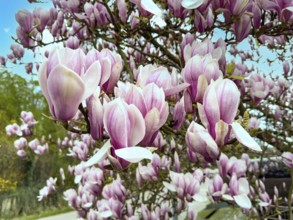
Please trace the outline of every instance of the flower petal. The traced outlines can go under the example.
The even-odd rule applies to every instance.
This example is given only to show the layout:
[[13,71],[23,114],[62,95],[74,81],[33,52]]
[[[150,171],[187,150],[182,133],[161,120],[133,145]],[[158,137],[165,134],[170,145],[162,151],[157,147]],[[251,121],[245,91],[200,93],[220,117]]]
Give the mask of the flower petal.
[[219,146],[223,146],[224,144],[225,139],[227,134],[229,130],[229,125],[223,121],[221,120],[217,122],[215,127],[216,137],[216,142]]
[[48,61],[46,61],[41,65],[39,73],[39,83],[44,95],[47,100],[51,114],[54,115],[53,108],[52,110],[53,105],[52,107],[52,102],[48,91],[47,84],[47,69]]
[[176,189],[174,185],[169,183],[165,181],[163,181],[163,185],[166,186],[164,187],[173,192],[176,192]]
[[148,149],[141,147],[126,147],[128,148],[124,148],[116,150],[115,149],[115,154],[119,157],[123,159],[132,163],[136,163],[144,159],[147,159],[152,160],[153,156],[153,155]]
[[251,203],[250,199],[249,198],[246,194],[241,194],[239,195],[233,196],[234,200],[238,206],[240,206],[242,208],[247,209],[251,209],[252,204]]
[[108,151],[111,147],[111,145],[110,140],[108,140],[99,151],[86,162],[84,166],[87,167],[89,167],[93,165],[98,163],[104,159],[105,159],[106,156]]
[[201,6],[205,1],[206,0],[183,0],[182,3],[181,3],[184,8],[189,9],[195,9]]
[[161,16],[162,14],[162,10],[152,1],[154,0],[141,0],[141,5],[143,9],[155,15]]
[[112,211],[109,210],[105,211],[99,212],[99,216],[103,218],[108,218],[112,216],[113,215]]
[[249,134],[239,123],[235,122],[234,121],[231,125],[237,139],[240,143],[253,150],[258,151],[262,151],[261,147],[258,144]]
[[159,128],[160,119],[160,115],[159,111],[155,108],[152,109],[152,110],[147,113],[144,119],[145,121],[146,130],[145,131],[145,136],[142,141],[141,144],[146,145],[148,145],[151,140],[153,135],[160,127]]
[[203,102],[204,110],[210,126],[208,129],[212,136],[213,137],[215,138],[215,125],[220,119],[220,107],[218,101],[216,90],[216,82],[212,82],[207,89],[204,96]]
[[122,99],[118,98],[116,98],[116,99],[104,105],[104,125],[105,129],[108,133],[111,139],[112,144],[115,149],[127,147],[128,135],[129,130],[128,127],[128,114],[125,107],[127,104]]
[[101,78],[101,66],[99,62],[97,61],[98,62],[94,62],[89,68],[83,76],[82,74],[82,80],[84,81],[85,87],[85,92],[83,96],[83,100],[86,99],[94,93],[98,86],[100,82]]
[[233,197],[227,194],[224,194],[222,197],[223,199],[229,201],[233,201],[234,200]]
[[270,205],[270,203],[266,202],[259,202],[258,205],[264,207],[266,207]]
[[128,134],[128,146],[134,146],[136,145],[144,138],[146,130],[145,122],[141,113],[135,105],[129,105],[127,108],[128,116],[130,124],[130,128],[131,127]]
[[48,78],[47,83],[48,92],[50,96],[53,105],[54,111],[54,116],[58,119],[66,121],[74,117],[77,111],[78,111],[78,107],[82,100],[83,95],[85,90],[85,86],[80,77],[76,73],[64,66],[58,64],[51,72]]
[[181,84],[180,84],[171,88],[167,88],[165,91],[165,96],[170,96],[175,95],[182,91],[190,85],[189,83],[183,83]]

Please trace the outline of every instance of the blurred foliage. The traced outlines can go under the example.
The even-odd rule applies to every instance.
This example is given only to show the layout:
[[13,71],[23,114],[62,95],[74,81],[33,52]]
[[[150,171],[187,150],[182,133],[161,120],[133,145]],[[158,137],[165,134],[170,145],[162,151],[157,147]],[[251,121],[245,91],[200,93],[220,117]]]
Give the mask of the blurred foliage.
[[[48,205],[58,205],[62,199],[61,190],[52,201],[37,202],[38,191],[46,184],[46,180],[50,177],[57,177],[60,182],[59,168],[62,167],[66,170],[70,160],[67,156],[62,155],[59,150],[56,142],[58,137],[62,138],[68,133],[61,127],[43,115],[50,115],[46,101],[38,86],[38,82],[33,80],[24,79],[18,75],[4,71],[0,73],[0,167],[0,217],[7,216],[16,216],[22,214],[32,214],[43,209]],[[49,143],[49,152],[47,152],[41,157],[35,154],[28,149],[29,155],[25,158],[21,158],[17,156],[14,141],[19,137],[10,137],[6,135],[5,127],[9,124],[16,123],[21,125],[20,115],[21,111],[31,111],[38,122],[34,128],[32,137],[26,137],[28,142],[36,138],[40,140],[43,138]],[[5,199],[9,202],[8,214],[3,213],[4,206],[7,206]],[[16,187],[16,189],[12,191],[9,190]]]
[[54,207],[59,209],[67,206],[67,202],[63,198],[62,190],[60,189],[54,194],[47,198],[46,200],[39,202],[36,198],[39,189],[36,187],[22,187],[8,193],[2,193],[0,197],[0,205],[1,203],[0,210],[0,219],[12,219],[18,216],[22,219],[24,218],[23,216],[41,213],[45,210],[49,210]]
[[10,191],[15,189],[16,187],[17,182],[11,182],[13,181],[2,179],[0,176],[0,192],[5,192]]

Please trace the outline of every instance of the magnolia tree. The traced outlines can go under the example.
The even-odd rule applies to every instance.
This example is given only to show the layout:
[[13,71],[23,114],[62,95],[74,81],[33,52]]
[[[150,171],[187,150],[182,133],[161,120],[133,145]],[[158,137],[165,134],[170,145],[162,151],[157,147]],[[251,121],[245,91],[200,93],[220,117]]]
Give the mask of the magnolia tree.
[[[178,217],[196,219],[199,203],[216,203],[223,201],[230,205],[239,207],[250,218],[261,218],[278,212],[279,205],[287,206],[291,210],[292,185],[287,186],[288,196],[280,198],[276,187],[273,196],[267,193],[263,180],[265,168],[255,162],[251,162],[252,158],[279,156],[292,172],[293,164],[292,143],[292,91],[292,60],[293,1],[279,0],[107,0],[102,1],[84,0],[53,0],[51,9],[36,8],[33,12],[22,10],[15,15],[19,26],[16,31],[16,44],[11,46],[12,53],[0,59],[3,65],[9,60],[17,64],[27,49],[38,54],[38,48],[59,43],[55,49],[43,52],[45,57],[40,63],[32,62],[26,65],[27,73],[34,72],[33,63],[37,70],[40,87],[47,100],[51,114],[46,120],[59,121],[68,132],[68,137],[58,141],[58,147],[74,159],[67,171],[62,168],[60,181],[55,178],[48,179],[46,186],[40,190],[39,200],[44,199],[56,190],[57,186],[64,183],[66,175],[73,175],[76,187],[65,190],[64,197],[77,212],[79,217],[87,219],[166,219]],[[22,112],[22,125],[13,124],[6,127],[7,134],[23,136],[15,141],[18,156],[24,157],[32,153],[42,155],[48,149],[49,141],[34,139],[31,130],[36,123],[31,112]],[[264,72],[258,64],[264,55],[261,49],[266,47],[274,52],[274,57],[267,57],[272,72]],[[45,41],[44,35],[52,35],[52,42]],[[241,44],[247,45],[243,51]]]

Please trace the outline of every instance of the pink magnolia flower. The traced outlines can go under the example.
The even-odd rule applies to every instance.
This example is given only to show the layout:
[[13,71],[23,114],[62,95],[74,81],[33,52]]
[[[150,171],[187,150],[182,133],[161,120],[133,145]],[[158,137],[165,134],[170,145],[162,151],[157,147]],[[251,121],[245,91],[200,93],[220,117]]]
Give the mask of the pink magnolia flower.
[[190,125],[186,133],[186,137],[185,137],[187,145],[190,150],[203,156],[204,158],[207,162],[211,162],[215,161],[219,154],[219,150],[217,145],[213,138],[210,135],[206,129],[193,121]]
[[104,106],[104,123],[105,129],[110,136],[111,144],[110,154],[109,156],[111,161],[114,166],[120,169],[126,168],[130,162],[123,159],[116,155],[116,150],[135,146],[143,139],[146,130],[145,125],[142,114],[135,105],[130,105],[126,104],[126,102],[119,98],[118,98],[108,103]]
[[152,153],[148,150],[144,148],[135,146],[144,138],[146,129],[143,117],[141,113],[137,107],[132,104],[128,105],[125,101],[120,98],[116,98],[116,99],[110,102],[105,104],[104,109],[104,123],[105,129],[110,136],[110,140],[106,142],[102,148],[91,159],[87,161],[86,166],[90,166],[94,164],[99,162],[108,155],[108,157],[114,167],[118,169],[123,169],[127,167],[129,163],[133,163],[138,162],[143,159],[152,159]]
[[117,0],[116,2],[119,13],[120,20],[124,23],[126,23],[127,19],[127,7],[125,1],[126,0]]
[[31,62],[25,65],[26,74],[27,73],[29,73],[27,74],[32,73],[33,66],[33,62],[32,64]]
[[240,17],[239,21],[236,21],[233,26],[234,33],[236,36],[236,41],[240,42],[248,36],[250,32],[251,28],[251,17],[248,15],[244,14]]
[[103,91],[108,92],[113,92],[114,88],[116,85],[120,77],[123,67],[122,59],[121,59],[120,55],[113,52],[108,49],[102,49],[101,51],[93,50],[89,51],[86,57],[86,69],[90,68],[91,65],[96,62],[99,62],[101,66],[101,76],[99,81],[97,85],[99,85]]
[[14,141],[14,146],[15,146],[17,150],[21,150],[27,146],[27,142],[26,138],[22,137]]
[[175,17],[184,19],[187,15],[188,11],[183,7],[182,7],[181,3],[182,5],[182,0],[167,0],[169,10],[172,11],[172,12]]
[[24,56],[24,50],[20,45],[16,44],[12,44],[10,48],[11,49],[13,54],[15,58],[20,59]]
[[45,28],[48,23],[49,23],[52,18],[50,15],[50,11],[48,11],[42,8],[36,8],[35,10],[34,8],[33,14],[34,18],[34,22],[38,31],[42,32]]
[[84,53],[81,49],[74,50],[67,48],[62,48],[64,49],[55,50],[50,53],[48,60],[43,63],[39,73],[39,82],[42,90],[48,102],[51,113],[57,119],[65,121],[74,117],[78,110],[78,107],[81,102],[93,94],[97,87],[101,77],[101,66],[99,62],[95,62],[85,70],[84,64],[86,60],[86,57]]
[[187,90],[188,94],[184,94],[190,96],[193,102],[197,101],[202,102],[202,99],[205,91],[212,79],[215,80],[222,76],[224,76],[219,68],[219,66],[217,60],[212,58],[212,56],[208,54],[203,57],[198,55],[193,56],[193,57],[188,60],[182,73],[184,81],[190,85]]
[[200,181],[197,177],[197,176],[190,173],[178,173],[171,171],[170,172],[171,183],[165,182],[163,182],[164,186],[169,190],[177,193],[178,198],[182,199],[186,198],[187,201],[190,202],[192,201],[194,196],[198,193],[199,193],[200,187]]
[[103,136],[104,128],[103,119],[104,111],[102,103],[99,97],[99,93],[98,93],[90,96],[86,101],[90,125],[90,132],[93,139],[97,140],[102,138]]
[[144,87],[149,84],[152,83],[156,84],[156,85],[164,90],[166,96],[169,96],[177,94],[187,87],[189,85],[186,83],[178,84],[178,82],[174,80],[174,76],[170,74],[170,73],[167,68],[160,66],[158,67],[154,65],[149,64],[145,66],[139,66],[138,70],[137,79],[137,85]]
[[204,95],[203,104],[198,103],[198,109],[200,118],[202,122],[216,142],[220,146],[225,144],[229,138],[230,126],[231,125],[234,133],[239,142],[248,147],[252,149],[257,151],[261,151],[260,147],[251,137],[239,123],[233,122],[237,112],[240,99],[240,93],[237,87],[234,82],[228,79],[223,79],[219,78],[219,79],[209,85]]
[[118,83],[118,88],[115,89],[115,96],[123,99],[129,104],[134,104],[140,111],[144,119],[145,125],[146,126],[145,135],[140,144],[147,146],[152,144],[154,140],[157,135],[158,131],[165,123],[167,119],[169,112],[168,108],[168,104],[165,100],[165,95],[163,89],[158,87],[156,84],[152,83],[148,84],[142,89],[132,84],[128,83],[124,84],[125,83]]
[[228,188],[226,183],[224,183],[222,177],[220,175],[216,174],[213,179],[212,185],[211,183],[209,186],[208,191],[211,195],[214,200],[215,201],[219,201],[223,195],[227,192]]
[[[224,124],[231,124],[235,118],[238,107],[240,100],[240,93],[236,85],[231,80],[227,79],[218,79],[209,86],[206,91],[204,95],[203,101],[203,105],[199,105],[199,112],[201,120],[211,135],[216,141],[218,144],[223,145],[225,136],[228,132],[228,127]],[[222,124],[225,126],[220,126]]]
[[229,195],[227,194],[223,195],[224,200],[233,201],[239,206],[242,208],[246,209],[250,209],[252,206],[251,201],[248,196],[249,192],[249,184],[246,178],[242,178],[238,179],[236,175],[237,174],[233,174],[230,180],[229,185]]
[[290,152],[284,152],[282,155],[283,163],[284,161],[285,165],[289,167],[289,168],[293,168],[293,154]]
[[186,114],[184,104],[184,97],[180,99],[181,100],[177,102],[174,107],[173,112],[173,119],[174,123],[173,128],[175,130],[179,130],[182,125],[184,122]]

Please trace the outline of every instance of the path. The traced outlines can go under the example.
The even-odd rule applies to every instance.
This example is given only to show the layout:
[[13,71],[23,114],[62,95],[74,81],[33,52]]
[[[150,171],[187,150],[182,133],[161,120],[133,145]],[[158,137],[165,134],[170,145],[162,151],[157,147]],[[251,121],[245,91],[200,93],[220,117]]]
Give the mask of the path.
[[52,216],[43,218],[38,219],[40,220],[74,220],[78,219],[76,217],[76,212],[67,212],[69,213],[65,213]]

